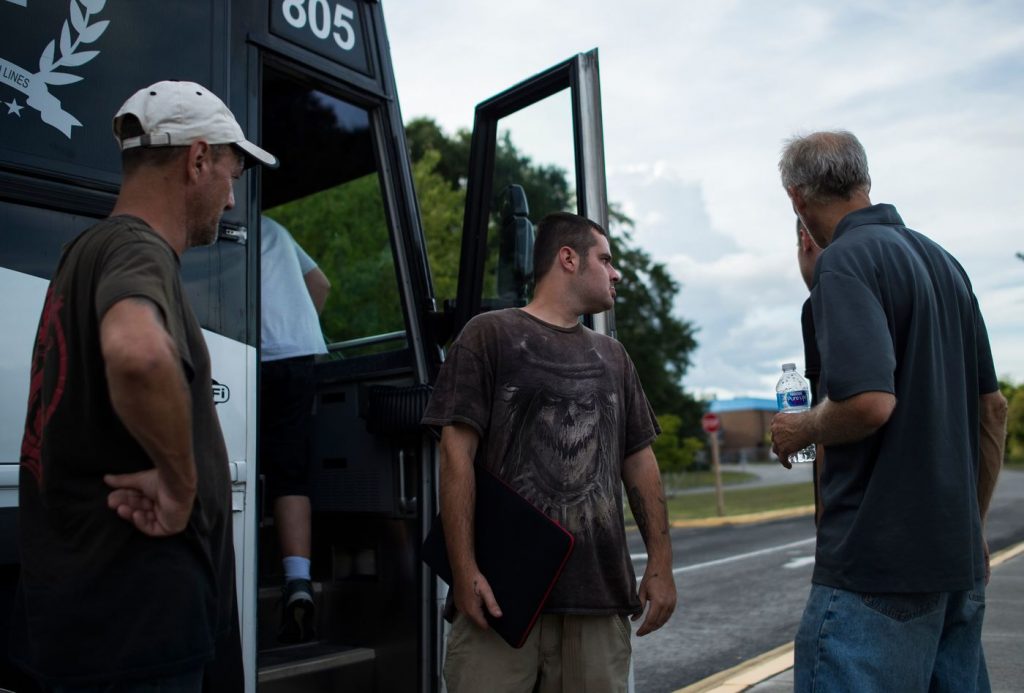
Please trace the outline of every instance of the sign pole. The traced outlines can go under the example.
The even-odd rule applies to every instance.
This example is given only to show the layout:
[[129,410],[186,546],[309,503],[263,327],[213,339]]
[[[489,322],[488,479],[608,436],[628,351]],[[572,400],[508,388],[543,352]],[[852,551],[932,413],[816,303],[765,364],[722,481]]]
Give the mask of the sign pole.
[[711,444],[711,449],[712,465],[714,476],[716,499],[717,514],[720,518],[725,515],[724,497],[721,476],[718,433],[717,431],[708,433]]
[[715,413],[709,412],[702,416],[701,421],[702,427],[709,437],[711,445],[712,461],[712,467],[714,474],[716,496],[717,514],[721,518],[725,513],[724,504],[724,499],[721,478],[719,447],[718,432],[721,427],[721,420]]

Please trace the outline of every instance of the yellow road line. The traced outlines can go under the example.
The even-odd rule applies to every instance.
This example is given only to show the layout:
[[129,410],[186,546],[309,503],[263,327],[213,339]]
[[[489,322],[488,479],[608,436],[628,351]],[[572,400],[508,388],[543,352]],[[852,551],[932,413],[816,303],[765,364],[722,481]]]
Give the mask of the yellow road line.
[[713,675],[679,690],[674,693],[730,693],[743,690],[762,681],[785,671],[793,666],[794,647],[792,643],[788,643],[722,672]]
[[671,527],[703,527],[736,524],[745,524],[810,515],[814,512],[814,505],[807,505],[778,510],[719,517],[714,517],[686,520],[678,520],[670,522]]
[[998,552],[990,557],[990,566],[993,568],[1014,558],[1024,553],[1024,541],[1014,546],[1009,547]]

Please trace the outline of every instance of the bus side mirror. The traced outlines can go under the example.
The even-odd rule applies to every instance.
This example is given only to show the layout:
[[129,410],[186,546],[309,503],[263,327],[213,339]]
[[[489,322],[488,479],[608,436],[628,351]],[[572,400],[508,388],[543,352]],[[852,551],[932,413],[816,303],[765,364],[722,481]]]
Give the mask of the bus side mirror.
[[528,303],[533,279],[533,262],[534,226],[528,217],[529,211],[525,192],[521,186],[513,184],[508,186],[502,193],[500,242],[497,275],[497,292],[500,304],[521,307]]

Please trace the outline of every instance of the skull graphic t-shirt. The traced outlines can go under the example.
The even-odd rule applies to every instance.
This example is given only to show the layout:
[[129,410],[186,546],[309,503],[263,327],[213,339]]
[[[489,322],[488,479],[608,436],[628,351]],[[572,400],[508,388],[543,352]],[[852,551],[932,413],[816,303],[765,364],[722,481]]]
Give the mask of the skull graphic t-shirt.
[[633,365],[621,344],[582,325],[564,329],[541,321],[517,308],[483,314],[470,321],[454,344],[439,375],[423,423],[436,427],[459,423],[471,426],[481,436],[477,460],[546,514],[574,534],[577,544],[547,603],[547,612],[586,614],[632,613],[640,610],[634,573],[626,545],[622,505],[621,463],[629,455],[648,446],[660,431]]

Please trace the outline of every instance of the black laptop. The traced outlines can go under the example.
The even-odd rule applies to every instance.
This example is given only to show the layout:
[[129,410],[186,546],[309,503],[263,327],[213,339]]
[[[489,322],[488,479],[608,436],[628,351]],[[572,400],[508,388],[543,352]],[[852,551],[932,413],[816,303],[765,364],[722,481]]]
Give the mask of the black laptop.
[[[479,568],[488,581],[503,615],[496,619],[484,610],[490,626],[514,648],[523,647],[573,549],[574,537],[569,531],[543,513],[493,474],[476,465],[475,551]],[[452,574],[441,519],[438,515],[423,547],[423,559],[447,584],[452,585]]]

